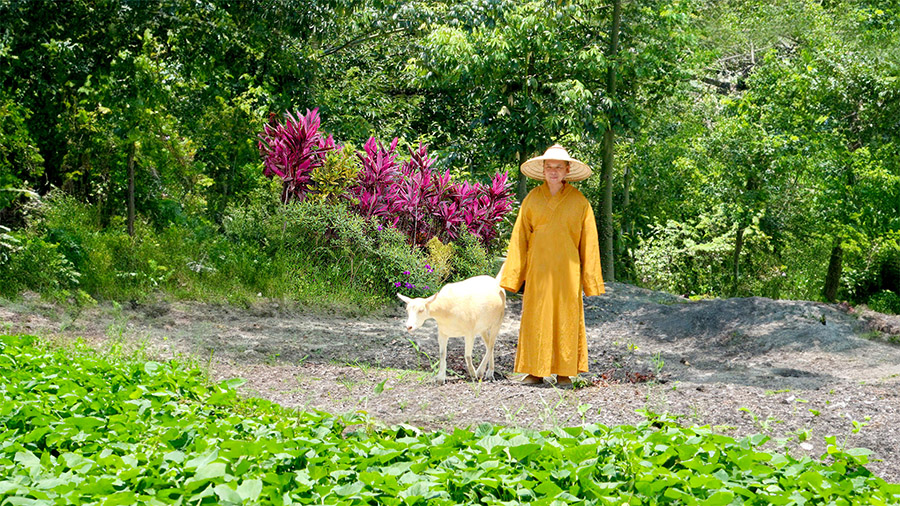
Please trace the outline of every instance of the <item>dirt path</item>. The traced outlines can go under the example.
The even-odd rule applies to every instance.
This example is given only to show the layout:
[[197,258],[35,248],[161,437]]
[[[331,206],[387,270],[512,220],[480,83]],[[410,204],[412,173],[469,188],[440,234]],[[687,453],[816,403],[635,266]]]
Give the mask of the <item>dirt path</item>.
[[[824,454],[826,436],[837,436],[837,443],[874,450],[869,469],[889,481],[900,484],[900,347],[889,343],[900,335],[900,319],[867,312],[849,312],[837,305],[758,298],[690,301],[613,282],[604,296],[585,299],[591,373],[582,376],[584,386],[576,390],[524,386],[509,380],[481,384],[463,380],[462,341],[451,340],[448,365],[459,377],[440,387],[430,380],[437,347],[433,322],[411,335],[402,330],[402,307],[363,317],[308,312],[266,301],[247,309],[191,303],[158,303],[120,307],[101,305],[76,315],[28,296],[20,302],[0,302],[1,331],[82,338],[102,349],[112,340],[143,347],[156,357],[188,356],[208,367],[213,378],[245,377],[244,391],[290,406],[336,412],[363,410],[385,423],[406,423],[429,428],[475,425],[483,422],[537,428],[593,422],[610,425],[640,422],[642,409],[679,416],[684,424],[708,425],[735,438],[759,432],[772,436],[771,448],[783,445],[794,456]],[[512,372],[521,302],[512,296],[497,346],[497,372]],[[483,350],[476,344],[476,361]]]

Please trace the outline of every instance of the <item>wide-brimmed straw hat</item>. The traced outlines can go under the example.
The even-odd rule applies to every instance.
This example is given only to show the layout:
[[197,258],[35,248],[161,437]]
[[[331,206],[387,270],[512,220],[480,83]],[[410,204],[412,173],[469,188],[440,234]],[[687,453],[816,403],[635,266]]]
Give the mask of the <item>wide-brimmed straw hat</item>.
[[569,171],[564,179],[567,181],[581,181],[586,179],[591,176],[592,172],[591,168],[584,163],[569,156],[565,148],[558,144],[555,144],[547,149],[543,155],[529,159],[521,165],[521,172],[531,178],[539,180],[544,180],[543,165],[544,161],[548,160],[565,161],[569,163]]

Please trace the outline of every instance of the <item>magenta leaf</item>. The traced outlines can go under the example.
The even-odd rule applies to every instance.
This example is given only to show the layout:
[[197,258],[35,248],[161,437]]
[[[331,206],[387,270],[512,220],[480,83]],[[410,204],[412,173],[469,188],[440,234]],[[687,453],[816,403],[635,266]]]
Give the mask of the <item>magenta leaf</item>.
[[293,200],[302,201],[312,188],[311,172],[323,164],[328,151],[335,149],[334,141],[330,134],[326,139],[319,131],[320,120],[317,108],[306,112],[303,116],[286,113],[284,123],[267,124],[259,135],[259,152],[264,161],[264,175],[268,177],[278,176],[283,182],[282,202],[286,203]]

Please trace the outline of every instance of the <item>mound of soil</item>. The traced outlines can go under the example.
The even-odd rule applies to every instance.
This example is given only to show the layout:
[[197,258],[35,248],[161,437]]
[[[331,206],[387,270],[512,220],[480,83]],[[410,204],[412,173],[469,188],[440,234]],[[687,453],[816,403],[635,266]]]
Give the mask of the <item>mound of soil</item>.
[[[69,338],[80,337],[102,350],[113,340],[142,349],[155,358],[186,357],[200,362],[216,380],[242,376],[246,392],[290,406],[338,413],[361,410],[386,423],[405,423],[430,428],[476,425],[483,422],[535,428],[586,423],[635,424],[643,419],[640,409],[680,417],[685,425],[711,425],[715,430],[736,437],[759,433],[773,437],[768,445],[798,455],[821,456],[826,451],[825,436],[837,436],[838,445],[870,448],[874,453],[867,467],[890,482],[900,483],[900,346],[900,318],[839,305],[758,298],[694,300],[609,282],[606,295],[584,299],[591,372],[581,375],[576,390],[559,390],[551,384],[524,386],[509,378],[487,383],[464,380],[463,340],[451,338],[447,366],[457,376],[442,387],[431,381],[438,350],[433,321],[410,335],[403,328],[405,314],[400,306],[364,317],[310,311],[264,300],[249,308],[166,301],[118,306],[105,304],[76,313],[27,296],[20,302],[0,302],[3,331]],[[496,349],[497,371],[504,377],[512,375],[521,305],[519,297],[511,295]],[[484,349],[479,342],[476,346],[476,365]]]

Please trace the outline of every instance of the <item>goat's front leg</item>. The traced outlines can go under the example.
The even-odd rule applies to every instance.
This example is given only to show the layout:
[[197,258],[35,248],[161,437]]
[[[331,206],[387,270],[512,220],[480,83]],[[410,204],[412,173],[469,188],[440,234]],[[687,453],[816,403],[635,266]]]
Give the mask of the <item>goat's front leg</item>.
[[465,349],[464,353],[467,370],[468,373],[471,378],[476,379],[476,371],[473,364],[473,353],[475,337],[474,333],[465,336]]
[[448,336],[444,335],[438,328],[439,358],[439,369],[435,381],[439,384],[444,384],[446,381],[446,363]]

